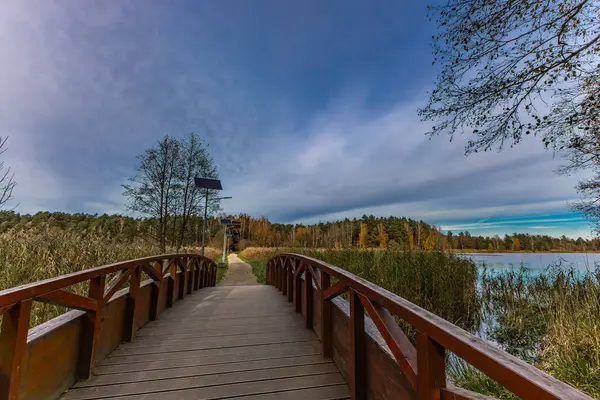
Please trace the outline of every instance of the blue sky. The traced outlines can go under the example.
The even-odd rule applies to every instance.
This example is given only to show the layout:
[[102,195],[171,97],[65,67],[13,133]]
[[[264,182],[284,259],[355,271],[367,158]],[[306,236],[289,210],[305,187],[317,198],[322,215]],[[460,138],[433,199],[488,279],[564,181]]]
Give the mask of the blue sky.
[[19,183],[14,193],[18,211],[32,213],[42,209],[96,213],[125,211],[120,186],[135,167],[135,156],[166,134],[181,136],[193,131],[201,133],[210,145],[229,199],[222,207],[229,213],[243,212],[281,222],[313,222],[368,214],[410,216],[451,229],[483,234],[525,231],[555,235],[590,236],[589,226],[580,216],[570,213],[566,203],[578,197],[572,188],[579,176],[558,176],[553,172],[561,163],[560,156],[546,151],[535,138],[529,138],[513,149],[464,157],[465,136],[449,142],[447,137],[426,138],[427,125],[418,120],[417,108],[425,104],[435,76],[429,43],[436,27],[427,19],[425,2],[364,1],[132,1],[44,0],[23,2],[6,0],[0,3],[0,135],[11,135],[5,159],[15,172]]

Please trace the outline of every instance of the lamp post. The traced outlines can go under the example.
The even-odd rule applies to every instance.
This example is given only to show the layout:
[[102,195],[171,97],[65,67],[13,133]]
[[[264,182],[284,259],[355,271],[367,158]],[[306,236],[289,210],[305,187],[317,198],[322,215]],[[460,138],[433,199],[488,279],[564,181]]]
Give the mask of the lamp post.
[[[203,223],[202,244],[202,253],[203,257],[205,253],[206,235],[206,226],[209,194],[209,190],[222,190],[221,181],[216,179],[202,178],[195,178],[195,184],[196,188],[205,189],[205,202]],[[233,198],[229,196],[227,197],[223,197],[212,199],[215,200],[229,199]]]
[[223,249],[222,257],[222,261],[224,264],[226,259],[227,253],[227,238],[228,240],[227,226],[232,224],[230,223],[232,223],[231,219],[221,219],[220,222],[222,223],[220,224],[224,226]]

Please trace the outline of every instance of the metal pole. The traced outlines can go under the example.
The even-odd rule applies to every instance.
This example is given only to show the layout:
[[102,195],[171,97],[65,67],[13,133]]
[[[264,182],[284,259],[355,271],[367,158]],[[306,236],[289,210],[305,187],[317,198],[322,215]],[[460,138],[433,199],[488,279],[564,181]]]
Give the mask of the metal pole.
[[202,251],[201,253],[203,257],[205,253],[205,246],[206,240],[205,242],[206,232],[206,222],[207,218],[208,198],[209,191],[210,190],[206,189],[205,203],[204,214],[203,223],[202,244]]
[[223,247],[222,262],[225,263],[227,250],[226,246],[227,240],[227,225],[224,225],[224,236]]

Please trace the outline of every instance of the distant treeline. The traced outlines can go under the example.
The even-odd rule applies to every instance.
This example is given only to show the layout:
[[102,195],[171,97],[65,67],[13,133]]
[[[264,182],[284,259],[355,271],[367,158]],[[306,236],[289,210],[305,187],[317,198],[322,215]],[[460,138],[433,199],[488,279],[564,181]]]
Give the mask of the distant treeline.
[[[0,214],[0,233],[35,232],[42,230],[57,229],[76,233],[83,236],[91,235],[124,241],[145,240],[151,242],[158,242],[158,234],[160,227],[158,220],[150,218],[136,218],[120,215],[96,215],[77,213],[73,214],[58,212],[40,212],[33,215],[22,214],[3,210]],[[198,245],[201,241],[202,223],[202,218],[197,216],[191,216],[189,222],[184,230],[183,245],[188,246]],[[174,249],[179,241],[180,232],[179,228],[178,217],[172,217],[173,221],[166,235],[167,245]],[[214,238],[221,231],[218,218],[212,217],[207,220],[208,237]]]
[[[227,216],[240,221],[240,227],[234,233],[234,246],[240,249],[251,246],[321,248],[373,248],[443,250],[522,251],[600,251],[600,239],[568,238],[564,236],[557,238],[549,236],[518,233],[502,236],[476,236],[466,232],[441,232],[438,227],[408,218],[363,216],[362,218],[309,225],[272,223],[266,218],[256,218],[243,214],[235,216]],[[154,240],[158,227],[157,221],[149,218],[135,218],[119,215],[99,215],[40,212],[34,215],[11,212],[0,212],[0,233],[45,229],[58,229],[72,231],[82,235],[93,234],[123,240]],[[198,245],[201,239],[202,217],[192,216],[185,232],[183,245]],[[218,217],[210,217],[207,222],[209,239],[215,241],[223,240]],[[177,232],[173,231],[167,238],[169,244],[177,242]]]
[[546,235],[535,235],[520,233],[503,236],[474,236],[468,232],[444,233],[437,227],[424,222],[402,217],[384,217],[366,216],[356,219],[307,225],[298,225],[271,223],[267,218],[254,218],[247,215],[237,216],[241,222],[240,247],[258,246],[281,247],[334,248],[377,248],[439,250],[523,251],[593,251],[600,250],[600,239],[587,240],[582,238],[572,239],[564,236],[557,238]]

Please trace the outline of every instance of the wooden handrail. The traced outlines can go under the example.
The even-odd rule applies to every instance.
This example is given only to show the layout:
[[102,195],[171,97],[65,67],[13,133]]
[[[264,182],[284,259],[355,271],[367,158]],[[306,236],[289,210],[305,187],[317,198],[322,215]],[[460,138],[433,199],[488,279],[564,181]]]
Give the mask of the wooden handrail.
[[[267,282],[281,289],[289,282],[293,282],[293,287],[287,287],[287,292],[294,291],[297,313],[303,308],[299,302],[304,301],[306,313],[307,327],[312,328],[312,290],[321,294],[323,309],[321,325],[324,356],[329,356],[331,343],[331,324],[329,308],[332,299],[348,290],[350,298],[350,319],[352,344],[349,383],[355,399],[365,398],[367,390],[363,387],[366,381],[364,331],[364,311],[373,318],[375,325],[389,346],[396,361],[420,399],[465,398],[446,386],[445,363],[445,352],[450,351],[520,397],[526,399],[592,399],[585,394],[523,361],[505,352],[436,315],[380,287],[349,272],[314,258],[294,253],[282,253],[271,258],[267,264]],[[392,326],[393,314],[418,330],[416,350],[396,324]],[[306,280],[304,298],[299,289],[303,272]],[[339,281],[333,286],[328,285],[332,276]],[[320,272],[321,283],[316,275],[315,269]]]
[[[167,308],[172,305],[176,276],[179,269],[183,274],[179,281],[178,298],[183,298],[186,294],[207,286],[215,286],[217,264],[212,260],[195,253],[176,253],[135,259],[89,269],[0,291],[0,313],[3,317],[0,333],[0,399],[18,400],[19,396],[21,369],[26,350],[28,331],[32,301],[46,302],[84,311],[85,313],[82,323],[78,368],[79,378],[88,378],[93,374],[98,340],[104,307],[123,285],[129,282],[129,290],[126,298],[123,336],[125,340],[132,341],[135,335],[135,324],[141,283],[142,271],[146,272],[153,282],[150,303],[150,320],[156,319],[158,303],[162,282],[167,278]],[[63,289],[85,281],[89,282],[88,296],[76,295]],[[116,276],[108,283],[106,276],[116,272]]]

